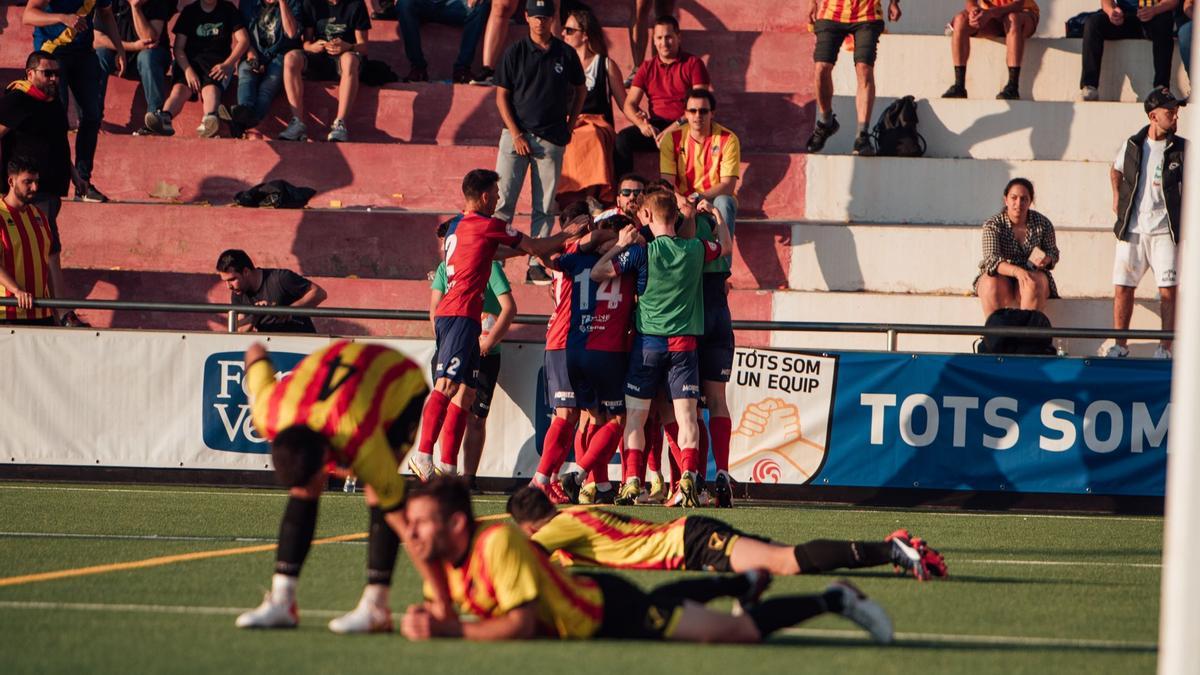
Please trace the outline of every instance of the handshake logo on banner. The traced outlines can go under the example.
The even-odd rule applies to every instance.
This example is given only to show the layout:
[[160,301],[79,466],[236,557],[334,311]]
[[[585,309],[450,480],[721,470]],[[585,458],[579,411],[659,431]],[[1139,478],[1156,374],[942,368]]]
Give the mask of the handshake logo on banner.
[[836,357],[740,349],[736,353],[728,395],[731,418],[735,425],[731,439],[730,466],[735,480],[759,483],[805,484],[817,474],[824,462],[827,450],[837,364]]
[[[209,355],[204,364],[202,427],[205,446],[213,450],[244,453],[269,454],[269,446],[254,428],[248,396],[244,387],[243,352],[222,352]],[[282,377],[304,358],[304,354],[272,352],[271,360]]]

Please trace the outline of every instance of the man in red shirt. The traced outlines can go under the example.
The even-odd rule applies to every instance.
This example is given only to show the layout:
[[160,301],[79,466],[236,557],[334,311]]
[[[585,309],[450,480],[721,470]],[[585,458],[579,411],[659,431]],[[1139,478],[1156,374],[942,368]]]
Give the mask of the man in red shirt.
[[[680,28],[677,19],[668,15],[656,19],[653,35],[655,55],[642,63],[635,74],[624,104],[624,115],[637,123],[618,134],[614,155],[615,175],[622,176],[633,170],[633,153],[656,151],[661,131],[683,119],[686,97],[691,90],[697,88],[712,90],[711,81],[704,63],[696,56],[681,50]],[[649,111],[640,110],[643,97],[647,98]]]
[[[456,448],[461,442],[467,421],[464,409],[470,409],[480,359],[479,340],[482,331],[481,318],[484,291],[490,278],[492,261],[502,245],[540,258],[554,252],[566,241],[578,237],[582,228],[572,224],[555,236],[535,239],[523,236],[505,222],[493,217],[499,198],[499,175],[492,170],[476,169],[467,174],[461,187],[465,200],[464,212],[449,223],[444,242],[447,290],[434,313],[437,349],[435,360],[435,386],[423,409],[420,442],[409,463],[409,469],[422,480],[428,480],[435,470],[432,458],[433,447],[444,423],[451,425],[451,441]],[[451,402],[463,386],[468,390],[458,405]],[[450,466],[437,466],[440,473],[453,473],[457,468]]]

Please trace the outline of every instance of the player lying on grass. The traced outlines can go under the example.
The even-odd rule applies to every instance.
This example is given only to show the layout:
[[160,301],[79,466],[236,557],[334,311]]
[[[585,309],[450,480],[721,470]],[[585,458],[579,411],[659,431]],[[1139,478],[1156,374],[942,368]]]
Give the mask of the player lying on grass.
[[[272,442],[271,453],[277,479],[289,489],[289,499],[281,522],[272,587],[259,607],[239,615],[235,625],[244,628],[272,628],[295,627],[299,621],[296,599],[296,583],[315,532],[319,499],[327,480],[325,465],[329,459],[350,470],[365,484],[372,529],[368,550],[368,583],[358,610],[331,622],[330,628],[336,632],[361,632],[392,629],[387,595],[404,521],[401,506],[406,484],[399,472],[400,462],[411,446],[428,390],[419,365],[388,347],[338,341],[304,358],[290,373],[278,380],[266,348],[254,343],[245,354],[245,382],[252,401],[252,419],[259,433]],[[448,612],[450,607],[444,584],[433,584],[443,601],[433,606]],[[437,580],[440,569],[421,570],[422,562],[414,560],[419,570]],[[345,624],[371,620],[367,628]]]
[[572,562],[618,568],[742,572],[763,568],[777,575],[809,574],[890,564],[919,580],[948,575],[943,557],[919,538],[910,536],[907,530],[897,530],[880,542],[816,540],[793,546],[778,544],[737,530],[722,521],[702,516],[688,516],[664,523],[654,523],[599,508],[572,507],[559,511],[539,489],[521,488],[509,498],[507,509],[521,528],[548,553],[558,552]]
[[[402,620],[402,631],[407,638],[458,637],[475,640],[499,640],[544,637],[563,639],[607,638],[712,642],[758,642],[777,631],[826,613],[837,613],[862,626],[877,642],[886,643],[893,638],[892,624],[885,610],[845,580],[830,585],[823,594],[783,596],[758,601],[771,576],[762,570],[738,575],[711,576],[675,582],[646,592],[619,576],[598,573],[572,574],[550,561],[546,553],[509,522],[480,528],[473,516],[469,493],[463,480],[445,475],[413,488],[405,507],[409,528],[404,536],[409,553],[429,567],[442,565],[455,604],[479,621],[464,622],[456,616],[437,618],[427,604],[411,605]],[[719,597],[739,598],[745,610],[740,616],[720,613],[705,608],[704,603]]]

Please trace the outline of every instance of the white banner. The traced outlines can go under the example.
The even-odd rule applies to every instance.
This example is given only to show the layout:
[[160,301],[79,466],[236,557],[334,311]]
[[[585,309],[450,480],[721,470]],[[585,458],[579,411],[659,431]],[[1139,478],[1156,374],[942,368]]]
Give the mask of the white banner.
[[[264,336],[217,333],[180,333],[12,328],[0,334],[0,456],[8,464],[78,465],[159,468],[270,470],[269,447],[254,433],[242,384],[242,353],[255,340],[266,342],[280,371],[286,371],[308,354],[330,343],[329,337]],[[529,477],[538,460],[533,437],[537,372],[543,362],[541,345],[506,344],[503,348],[503,365],[487,424],[488,439],[479,468],[480,476]],[[404,339],[362,339],[396,348],[422,365],[427,378],[433,351],[432,340]]]
[[730,471],[735,480],[744,482],[806,484],[820,469],[827,455],[837,363],[837,357],[738,348],[736,353],[727,394],[733,429],[730,450]]

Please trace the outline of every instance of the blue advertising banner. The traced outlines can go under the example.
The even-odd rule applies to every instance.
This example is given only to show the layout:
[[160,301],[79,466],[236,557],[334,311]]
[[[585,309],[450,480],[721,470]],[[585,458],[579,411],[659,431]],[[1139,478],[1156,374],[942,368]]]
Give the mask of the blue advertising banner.
[[959,355],[919,355],[884,353],[839,353],[833,421],[825,462],[809,483],[816,485],[1114,495],[1160,496],[1164,495],[1171,372],[1170,361]]

